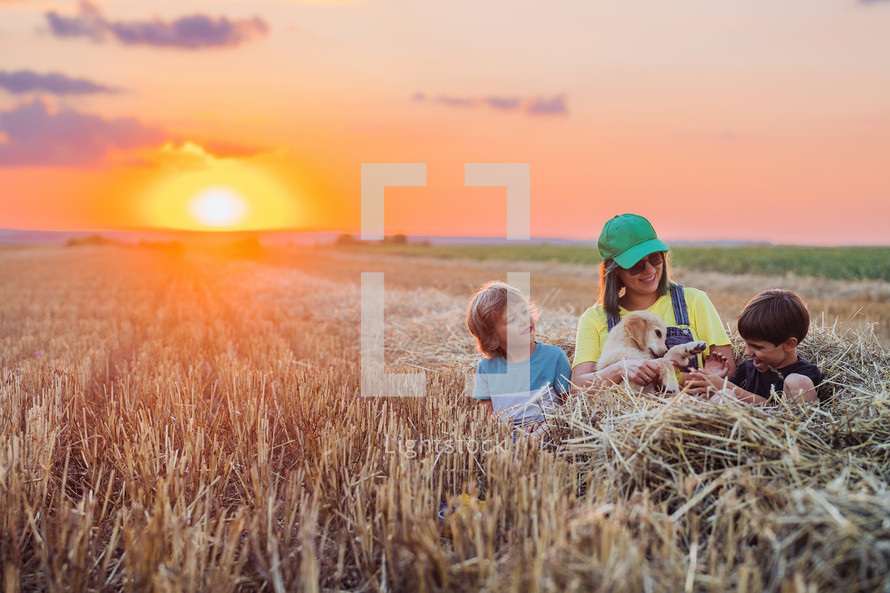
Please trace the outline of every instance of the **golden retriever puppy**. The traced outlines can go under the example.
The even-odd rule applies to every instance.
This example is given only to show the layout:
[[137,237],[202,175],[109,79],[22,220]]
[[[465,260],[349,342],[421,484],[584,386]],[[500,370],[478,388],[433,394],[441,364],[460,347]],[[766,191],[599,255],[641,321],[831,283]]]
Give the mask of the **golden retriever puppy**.
[[[686,367],[691,357],[705,351],[707,344],[702,341],[695,341],[677,345],[669,349],[666,345],[667,328],[665,322],[655,314],[647,311],[636,311],[627,313],[611,331],[601,353],[597,367],[603,368],[621,360],[644,359],[656,360],[659,367],[658,381],[669,394],[679,392],[679,384],[676,376],[674,362],[681,367]],[[630,381],[633,384],[644,388],[645,392],[654,392],[654,385],[645,385]]]

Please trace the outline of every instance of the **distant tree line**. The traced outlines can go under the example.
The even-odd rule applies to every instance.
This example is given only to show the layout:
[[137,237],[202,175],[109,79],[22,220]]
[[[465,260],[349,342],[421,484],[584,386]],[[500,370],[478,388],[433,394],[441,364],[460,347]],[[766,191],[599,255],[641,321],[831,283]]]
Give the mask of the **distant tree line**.
[[133,247],[162,250],[178,254],[184,252],[185,247],[182,242],[174,240],[165,242],[161,241],[149,241],[141,240],[135,244],[120,241],[106,237],[100,234],[95,234],[84,237],[73,237],[68,239],[65,243],[66,247],[112,246],[123,247]]
[[363,241],[351,234],[343,233],[336,238],[334,244],[338,246],[378,245],[405,245],[409,243],[413,245],[429,246],[429,241],[415,242],[411,242],[405,234],[398,233],[390,236],[386,236],[380,241]]

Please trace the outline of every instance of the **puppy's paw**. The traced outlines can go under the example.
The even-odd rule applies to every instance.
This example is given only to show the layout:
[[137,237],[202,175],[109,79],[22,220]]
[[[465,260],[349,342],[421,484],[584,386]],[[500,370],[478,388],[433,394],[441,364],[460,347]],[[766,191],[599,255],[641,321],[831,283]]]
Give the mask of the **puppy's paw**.
[[689,363],[689,359],[704,351],[708,345],[703,341],[695,341],[674,346],[665,354],[664,359],[668,360],[681,369],[686,369]]
[[692,356],[703,353],[707,348],[707,343],[701,340],[683,344],[688,347],[689,356]]
[[688,343],[679,344],[669,349],[665,355],[664,358],[680,364],[681,366],[686,364],[689,358],[703,352],[708,347],[704,341],[696,341]]

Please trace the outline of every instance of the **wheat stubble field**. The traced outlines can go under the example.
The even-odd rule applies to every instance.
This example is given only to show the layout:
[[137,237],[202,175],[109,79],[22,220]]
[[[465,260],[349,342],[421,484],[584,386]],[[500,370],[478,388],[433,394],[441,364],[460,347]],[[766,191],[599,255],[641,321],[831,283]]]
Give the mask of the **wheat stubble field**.
[[[31,247],[0,249],[0,567],[3,591],[801,591],[890,591],[890,393],[890,360],[890,284],[747,276],[677,270],[678,280],[707,291],[728,323],[758,289],[779,286],[796,290],[808,301],[815,323],[804,353],[817,360],[828,378],[828,401],[814,408],[722,406],[680,396],[670,400],[637,397],[620,389],[575,397],[554,420],[551,441],[543,446],[487,419],[463,394],[465,376],[478,359],[462,320],[473,287],[511,271],[528,271],[542,314],[538,338],[570,348],[578,315],[595,299],[596,280],[593,266],[449,261],[298,248],[269,250],[253,259],[230,259],[208,252],[109,247]],[[426,398],[365,398],[359,391],[360,272],[385,271],[387,371],[427,373]],[[442,520],[436,514],[443,501],[454,506]]]

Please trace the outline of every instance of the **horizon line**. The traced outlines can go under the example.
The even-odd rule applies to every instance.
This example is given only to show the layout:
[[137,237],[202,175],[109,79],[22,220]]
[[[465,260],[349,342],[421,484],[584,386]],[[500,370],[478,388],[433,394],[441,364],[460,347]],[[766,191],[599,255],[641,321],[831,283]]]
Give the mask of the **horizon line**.
[[[357,236],[361,234],[327,229],[287,229],[283,228],[242,230],[211,230],[146,228],[125,229],[40,229],[0,228],[0,233],[17,234],[39,234],[60,236],[101,234],[122,235],[152,234],[157,235],[214,236],[219,237],[253,235],[301,235],[308,238],[321,236],[332,237],[343,235]],[[405,233],[392,233],[385,237],[403,235],[408,239],[408,243],[429,240],[455,244],[473,245],[472,241],[479,241],[478,245],[503,245],[529,243],[559,244],[596,247],[596,238],[582,239],[553,236],[532,236],[526,240],[510,240],[505,237],[477,235],[412,235]],[[890,247],[890,244],[843,244],[791,243],[785,244],[753,239],[664,239],[669,245],[684,246],[722,246],[729,247],[740,246],[839,247],[862,247],[871,248]],[[30,242],[7,241],[0,235],[0,243],[28,244]],[[374,241],[365,241],[369,244],[380,243],[379,239]]]

